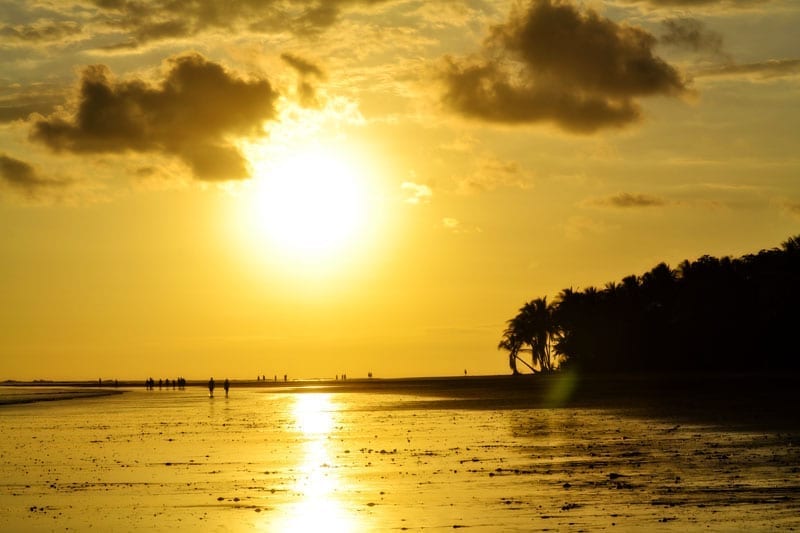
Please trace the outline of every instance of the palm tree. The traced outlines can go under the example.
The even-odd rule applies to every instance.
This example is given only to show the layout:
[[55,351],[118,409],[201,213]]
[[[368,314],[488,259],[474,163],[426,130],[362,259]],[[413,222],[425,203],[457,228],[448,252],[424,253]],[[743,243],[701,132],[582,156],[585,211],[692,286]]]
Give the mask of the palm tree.
[[522,345],[521,341],[519,339],[514,333],[509,324],[509,327],[505,330],[502,338],[498,345],[498,349],[508,350],[509,354],[509,365],[514,376],[520,373],[517,368],[517,362]]
[[[509,350],[509,359],[512,370],[516,373],[516,359],[522,360],[532,371],[536,367],[540,371],[551,371],[553,367],[552,347],[553,339],[557,329],[553,317],[553,306],[547,303],[546,297],[527,302],[519,311],[515,317],[508,321],[508,325],[498,346],[499,349]],[[523,351],[530,351],[532,355],[531,364],[526,363],[517,355]],[[529,348],[523,348],[526,344]]]

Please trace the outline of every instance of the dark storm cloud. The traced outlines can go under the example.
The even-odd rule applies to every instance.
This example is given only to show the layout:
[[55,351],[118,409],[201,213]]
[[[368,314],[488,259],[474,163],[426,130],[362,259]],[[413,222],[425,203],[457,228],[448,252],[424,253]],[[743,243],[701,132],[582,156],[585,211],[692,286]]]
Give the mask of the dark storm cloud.
[[635,208],[658,207],[668,204],[663,198],[639,193],[630,193],[625,192],[607,197],[594,200],[590,202],[592,205],[605,207],[622,208]]
[[666,32],[659,37],[661,43],[698,52],[705,52],[720,56],[725,56],[723,49],[723,38],[721,34],[709,29],[701,20],[685,17],[667,19],[661,22]]
[[133,47],[152,41],[180,37],[189,37],[207,30],[233,30],[244,28],[257,32],[268,32],[287,31],[297,34],[311,34],[324,30],[337,22],[343,9],[353,6],[379,4],[390,0],[230,0],[223,2],[216,0],[197,0],[189,2],[178,0],[94,0],[94,4],[101,10],[99,20],[110,26],[130,33],[133,39],[118,46]]
[[580,11],[570,3],[556,0],[536,0],[527,7],[513,9],[508,21],[493,28],[480,60],[447,59],[443,74],[445,85],[444,104],[466,116],[495,122],[516,123],[551,121],[567,131],[590,133],[604,127],[621,127],[637,120],[641,112],[635,98],[652,95],[680,95],[687,90],[683,79],[677,70],[653,54],[656,38],[640,28],[619,24],[600,16],[592,10]]
[[11,157],[0,152],[0,180],[14,189],[25,194],[30,197],[37,197],[42,191],[65,187],[69,182],[43,178],[36,172],[35,168],[28,163]]
[[699,77],[703,76],[740,77],[755,77],[761,79],[768,79],[788,76],[792,76],[800,74],[800,59],[788,59],[784,60],[770,60],[762,62],[735,65],[726,65],[721,67],[700,71],[695,74]]
[[82,75],[77,111],[71,116],[56,114],[35,121],[30,134],[32,139],[43,143],[55,151],[86,153],[160,152],[177,156],[191,168],[195,177],[204,181],[248,178],[246,160],[231,141],[231,137],[261,135],[264,121],[275,119],[276,114],[274,103],[278,96],[266,79],[245,80],[197,54],[178,56],[168,61],[169,70],[160,85],[154,86],[138,79],[116,82],[105,65],[87,66]]

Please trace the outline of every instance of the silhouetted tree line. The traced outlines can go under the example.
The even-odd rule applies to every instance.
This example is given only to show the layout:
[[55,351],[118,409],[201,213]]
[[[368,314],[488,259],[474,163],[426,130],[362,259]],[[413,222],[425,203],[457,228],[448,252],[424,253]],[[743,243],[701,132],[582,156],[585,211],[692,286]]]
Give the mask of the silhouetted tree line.
[[703,370],[747,371],[800,369],[800,238],[800,234],[784,242],[780,247],[737,258],[704,256],[694,261],[683,261],[675,271],[663,262],[641,276],[630,275],[618,283],[610,282],[601,289],[590,287],[583,290],[563,289],[553,303],[539,297],[525,304],[508,323],[498,347],[507,350],[512,371],[518,373],[518,362],[535,371],[549,371],[555,368],[577,368],[587,372],[632,372]]

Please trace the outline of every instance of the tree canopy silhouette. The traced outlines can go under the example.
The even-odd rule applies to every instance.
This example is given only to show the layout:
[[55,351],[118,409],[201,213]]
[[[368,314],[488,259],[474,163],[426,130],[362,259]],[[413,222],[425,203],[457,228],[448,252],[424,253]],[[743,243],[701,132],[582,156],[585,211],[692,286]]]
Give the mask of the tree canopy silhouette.
[[[799,235],[787,240],[779,247],[736,258],[703,256],[693,261],[684,260],[675,271],[663,262],[641,276],[627,276],[619,283],[609,282],[601,290],[591,286],[583,290],[563,289],[550,305],[545,297],[532,300],[521,307],[517,315],[509,320],[498,347],[508,351],[512,372],[518,373],[516,362],[521,361],[533,371],[549,371],[555,368],[578,368],[586,372],[632,372],[704,370],[747,371],[800,370],[800,349],[796,330],[800,321],[800,239]],[[531,353],[529,364],[524,359],[523,354]]]

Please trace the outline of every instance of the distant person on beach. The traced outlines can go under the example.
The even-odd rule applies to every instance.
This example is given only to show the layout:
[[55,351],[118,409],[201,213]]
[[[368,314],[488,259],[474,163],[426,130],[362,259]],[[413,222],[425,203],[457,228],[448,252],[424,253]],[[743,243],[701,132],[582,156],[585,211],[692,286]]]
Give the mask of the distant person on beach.
[[214,389],[215,387],[215,383],[213,377],[211,377],[208,383],[209,395],[213,398]]
[[228,396],[230,385],[230,383],[228,379],[226,378],[223,385],[225,393],[226,399]]
[[288,378],[287,374],[284,374],[284,382],[287,382]]

